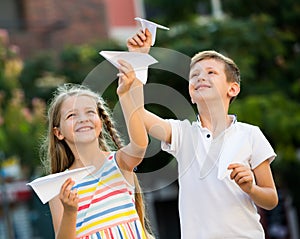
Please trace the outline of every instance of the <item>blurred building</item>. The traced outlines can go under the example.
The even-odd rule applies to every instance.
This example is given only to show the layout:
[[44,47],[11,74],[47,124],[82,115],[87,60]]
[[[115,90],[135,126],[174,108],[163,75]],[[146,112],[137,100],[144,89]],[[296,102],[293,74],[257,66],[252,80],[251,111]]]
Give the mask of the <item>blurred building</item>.
[[137,16],[144,17],[144,13],[143,0],[66,0],[62,1],[58,0],[0,0],[0,27],[8,30],[10,37],[10,41],[21,49],[21,56],[28,57],[39,50],[50,49],[60,49],[67,44],[77,44],[88,43],[96,40],[112,38],[123,40],[132,35],[136,30],[138,26],[134,18]]

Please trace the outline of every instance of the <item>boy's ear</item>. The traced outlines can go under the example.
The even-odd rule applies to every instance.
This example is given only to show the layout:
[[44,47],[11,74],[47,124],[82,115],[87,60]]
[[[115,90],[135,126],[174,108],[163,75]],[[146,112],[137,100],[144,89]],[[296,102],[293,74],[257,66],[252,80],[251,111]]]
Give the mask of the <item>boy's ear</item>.
[[54,127],[53,130],[54,135],[60,140],[63,140],[64,138],[64,137],[61,133],[59,128],[58,127]]
[[191,100],[192,104],[195,104],[193,97],[191,97]]
[[239,94],[240,90],[240,86],[237,82],[233,82],[233,84],[232,82],[228,91],[228,95],[230,98],[235,97]]

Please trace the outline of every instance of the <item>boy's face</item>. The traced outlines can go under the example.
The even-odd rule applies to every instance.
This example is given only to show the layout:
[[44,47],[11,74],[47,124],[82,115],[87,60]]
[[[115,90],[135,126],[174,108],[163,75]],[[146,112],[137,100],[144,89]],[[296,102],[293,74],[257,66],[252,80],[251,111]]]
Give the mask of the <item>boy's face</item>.
[[[193,103],[199,104],[202,103],[207,103],[216,101],[220,102],[220,100],[224,102],[229,104],[230,98],[237,92],[232,92],[237,90],[236,87],[238,86],[238,92],[239,88],[238,84],[231,82],[227,82],[225,71],[225,66],[223,62],[215,59],[204,59],[194,64],[191,68],[189,78],[189,92]],[[231,89],[234,85],[235,89]]]

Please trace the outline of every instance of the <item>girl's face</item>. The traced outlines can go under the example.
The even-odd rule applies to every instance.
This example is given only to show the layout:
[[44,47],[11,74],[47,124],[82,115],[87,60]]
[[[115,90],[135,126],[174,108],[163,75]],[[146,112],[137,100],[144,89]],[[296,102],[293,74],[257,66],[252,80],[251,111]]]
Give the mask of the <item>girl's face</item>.
[[94,99],[88,96],[80,95],[82,96],[72,96],[66,99],[62,104],[60,111],[61,115],[59,127],[54,127],[54,133],[59,140],[65,140],[69,146],[82,143],[90,143],[98,139],[98,137],[102,129],[102,122],[98,114],[97,107],[96,103]]
[[198,62],[193,65],[190,71],[189,80],[189,92],[193,103],[208,102],[212,100],[230,100],[232,94],[231,89],[233,83],[227,81],[225,70],[225,66],[223,62],[213,59],[205,59]]

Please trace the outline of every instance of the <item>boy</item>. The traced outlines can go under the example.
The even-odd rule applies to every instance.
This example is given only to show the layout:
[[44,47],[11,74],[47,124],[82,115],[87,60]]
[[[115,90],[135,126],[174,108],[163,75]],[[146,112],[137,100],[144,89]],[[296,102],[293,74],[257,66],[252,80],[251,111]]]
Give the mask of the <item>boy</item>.
[[[261,239],[265,238],[263,228],[259,221],[260,219],[256,206],[269,210],[273,209],[278,204],[278,197],[270,166],[276,155],[269,143],[258,127],[236,121],[236,116],[228,114],[229,105],[240,92],[240,73],[238,68],[232,60],[214,51],[205,51],[197,54],[191,59],[189,79],[189,92],[192,103],[197,105],[198,113],[197,121],[191,123],[187,120],[165,120],[144,109],[142,111],[145,126],[150,135],[162,141],[162,149],[173,155],[178,160],[179,180],[179,211],[181,227],[181,239],[195,239],[244,238]],[[145,32],[141,31],[127,41],[129,51],[149,52],[151,41],[151,34],[146,28]]]

